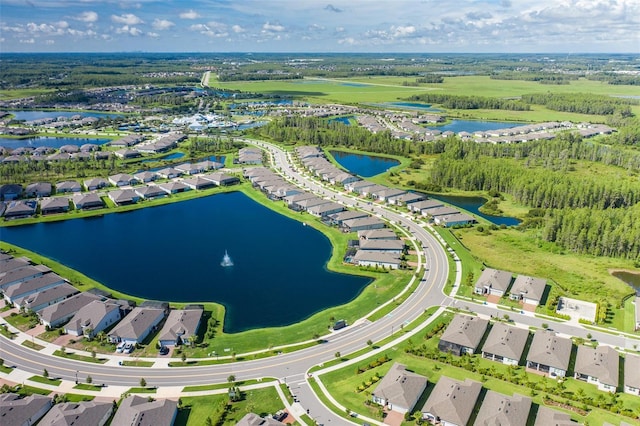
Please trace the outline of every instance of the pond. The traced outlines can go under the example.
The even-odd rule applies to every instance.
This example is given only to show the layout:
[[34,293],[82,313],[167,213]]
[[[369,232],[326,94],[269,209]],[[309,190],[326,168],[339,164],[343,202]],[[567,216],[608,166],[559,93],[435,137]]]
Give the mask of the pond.
[[[2,240],[47,256],[77,270],[115,290],[147,299],[180,302],[219,302],[226,307],[224,332],[236,332],[256,328],[280,326],[296,323],[317,312],[352,301],[371,280],[367,278],[331,272],[325,268],[333,250],[329,239],[317,230],[279,214],[252,200],[239,191],[117,214],[107,214],[102,217],[2,228]],[[226,251],[235,266],[222,268],[221,263]]]
[[511,122],[481,121],[470,120],[452,120],[451,122],[441,126],[432,126],[431,129],[438,130],[443,132],[447,131],[451,131],[455,133],[464,132],[473,133],[477,131],[484,131],[502,129],[516,127],[524,124],[525,123]]
[[338,117],[330,118],[328,121],[328,123],[341,123],[346,125],[350,125],[350,119],[354,117],[350,116],[345,116],[343,117]]
[[142,160],[141,163],[145,163],[154,162],[162,160],[165,160],[163,161],[178,159],[184,157],[185,154],[182,152],[175,152],[170,154],[156,158],[152,159],[150,159]]
[[617,278],[624,282],[633,288],[638,296],[640,296],[640,272],[635,272],[620,270],[616,270],[611,272],[612,275]]
[[330,151],[330,153],[339,164],[351,173],[352,173],[365,178],[374,176],[387,171],[390,168],[399,165],[399,161],[391,158],[381,157],[369,155],[350,153],[339,151]]
[[13,120],[20,120],[29,121],[52,118],[64,117],[69,118],[75,116],[87,117],[106,118],[119,117],[123,114],[80,111],[66,111],[52,110],[44,111],[22,110],[16,111],[6,111],[14,116]]
[[79,146],[90,143],[98,145],[102,145],[110,141],[110,139],[102,138],[80,138],[58,137],[35,137],[31,138],[21,139],[0,138],[0,145],[11,150],[22,147],[32,147],[34,148],[42,146],[51,147],[57,149],[64,145],[74,145]]

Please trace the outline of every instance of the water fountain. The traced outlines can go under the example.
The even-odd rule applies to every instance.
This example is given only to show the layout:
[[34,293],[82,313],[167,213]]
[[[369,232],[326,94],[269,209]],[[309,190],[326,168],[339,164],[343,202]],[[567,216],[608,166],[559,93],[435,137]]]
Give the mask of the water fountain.
[[228,254],[226,250],[225,249],[225,254],[222,260],[221,265],[223,267],[230,267],[234,265],[233,261],[232,260]]

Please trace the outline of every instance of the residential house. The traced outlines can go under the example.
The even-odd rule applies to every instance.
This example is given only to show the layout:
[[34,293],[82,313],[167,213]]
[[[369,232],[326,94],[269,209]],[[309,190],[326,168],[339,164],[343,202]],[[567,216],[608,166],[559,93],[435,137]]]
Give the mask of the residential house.
[[300,211],[304,211],[314,206],[331,203],[331,201],[320,197],[313,197],[315,198],[311,198],[296,202],[295,207]]
[[137,158],[141,156],[141,153],[137,150],[123,148],[125,149],[121,149],[114,152],[115,156],[116,156],[122,159],[128,159]]
[[181,182],[166,182],[168,183],[163,183],[158,185],[158,187],[165,191],[168,194],[173,194],[185,192],[191,189],[190,187]]
[[447,228],[457,226],[464,226],[476,223],[477,222],[475,218],[469,215],[462,213],[456,213],[452,214],[444,215],[434,217],[434,223]]
[[426,216],[425,210],[443,207],[445,206],[443,202],[437,200],[431,199],[420,201],[413,203],[408,204],[407,207],[410,211],[416,213],[420,213]]
[[67,212],[69,209],[69,198],[65,197],[54,197],[48,198],[42,200],[40,204],[41,212],[42,215],[52,214],[59,213]]
[[297,204],[297,202],[308,199],[315,198],[317,197],[313,193],[307,192],[302,192],[302,193],[291,195],[284,197],[284,201],[287,203],[289,208],[294,209]]
[[342,204],[334,202],[330,202],[324,204],[313,206],[307,209],[307,212],[312,215],[319,217],[323,217],[343,211],[345,208]]
[[54,405],[38,424],[38,426],[104,426],[107,422],[113,412],[113,403],[109,402],[83,401],[79,402],[67,402]]
[[347,210],[329,215],[328,218],[331,224],[334,224],[339,226],[342,225],[343,221],[354,219],[365,218],[370,216],[368,213],[360,211],[351,210]]
[[[59,302],[80,292],[71,285],[65,282],[64,283],[21,297],[14,299],[14,305],[17,307],[36,312],[46,307]],[[51,274],[41,276],[44,277]]]
[[10,200],[16,200],[22,196],[23,190],[22,186],[18,184],[4,184],[0,186],[0,199],[5,201]]
[[445,206],[444,207],[440,207],[425,209],[421,210],[422,214],[435,218],[439,216],[443,216],[461,213],[456,209],[451,207]]
[[382,406],[389,410],[398,412],[403,414],[412,411],[425,389],[428,383],[427,378],[413,372],[406,370],[406,366],[395,362],[390,369],[384,376],[375,389],[372,394],[372,402]]
[[512,300],[521,301],[526,304],[534,305],[536,306],[541,303],[546,287],[546,280],[522,275],[518,275],[516,278],[510,291],[510,297]]
[[482,357],[494,361],[501,362],[504,364],[517,366],[519,363],[529,336],[528,330],[516,327],[509,326],[503,323],[497,322],[492,327],[482,348]]
[[9,202],[5,210],[4,215],[5,219],[13,219],[26,218],[31,216],[36,213],[37,205],[37,200],[15,200]]
[[5,393],[0,395],[0,417],[2,425],[11,426],[30,426],[36,424],[49,410],[52,406],[53,402],[52,398],[37,394],[24,397],[14,393]]
[[31,264],[30,259],[26,257],[15,258],[12,256],[5,253],[0,252],[0,256],[2,256],[2,259],[0,259],[0,277],[4,276],[8,272],[17,269],[32,265]]
[[255,148],[246,147],[239,150],[238,156],[236,161],[241,164],[261,164],[263,156],[262,150]]
[[109,182],[106,180],[102,178],[91,178],[93,179],[88,179],[84,181],[84,185],[87,190],[89,191],[101,189],[105,187],[109,186]]
[[366,266],[381,267],[391,269],[398,269],[401,264],[401,260],[399,256],[394,254],[378,252],[379,251],[358,250],[353,257],[352,261],[359,266]]
[[7,272],[0,272],[0,290],[4,291],[11,286],[23,282],[40,276],[51,271],[51,269],[43,265],[31,265],[29,264],[24,266],[6,271]]
[[619,361],[620,355],[616,350],[609,346],[601,345],[596,348],[590,346],[580,345],[577,350],[574,372],[574,377],[579,380],[582,380],[597,386],[599,390],[615,393],[617,390],[619,382]]
[[361,194],[363,190],[367,188],[376,185],[372,182],[363,180],[359,180],[345,185],[345,189],[350,192],[356,193],[357,194]]
[[240,179],[236,176],[231,175],[221,172],[206,174],[202,178],[212,181],[216,186],[227,186],[236,184],[240,182]]
[[358,238],[361,240],[397,240],[399,239],[396,233],[392,230],[387,228],[382,228],[384,229],[379,229],[358,231]]
[[249,413],[240,419],[236,426],[280,426],[286,424],[272,418],[268,416],[263,418],[258,415],[254,413]]
[[570,339],[559,337],[553,332],[549,330],[539,329],[535,332],[527,357],[527,368],[548,375],[553,378],[560,377],[565,377],[568,370],[572,347],[572,342]]
[[70,180],[68,181],[63,181],[56,183],[56,193],[77,192],[81,192],[82,188],[81,184],[79,182]]
[[388,199],[393,199],[398,197],[405,194],[406,196],[407,192],[403,190],[392,188],[387,189],[383,190],[370,194],[377,200],[383,202],[387,202]]
[[173,426],[177,414],[177,401],[167,399],[151,400],[149,398],[136,395],[130,395],[122,400],[118,409],[111,422],[112,425],[158,426]]
[[489,321],[473,316],[457,314],[443,333],[438,344],[438,349],[443,352],[449,352],[459,356],[463,354],[467,354],[471,355],[476,352],[487,328]]
[[362,180],[356,176],[345,172],[341,172],[331,177],[329,181],[332,185],[340,185],[344,187],[348,184],[356,182]]
[[138,181],[131,175],[123,173],[122,173],[114,175],[110,176],[109,176],[108,180],[112,184],[117,187],[123,186],[132,185]]
[[72,199],[74,205],[77,210],[88,210],[102,208],[104,207],[104,202],[98,194],[94,193],[88,193],[86,194],[75,194]]
[[72,318],[81,308],[95,300],[102,300],[102,297],[88,292],[83,292],[55,304],[48,306],[36,313],[41,323],[51,328],[55,328]]
[[342,227],[345,232],[356,232],[364,230],[379,229],[386,227],[385,222],[377,217],[369,216],[370,217],[346,220],[342,222]]
[[403,253],[405,249],[405,245],[403,240],[397,239],[393,240],[381,239],[363,239],[365,240],[360,240],[359,245],[360,250],[375,251],[381,253],[385,253],[394,254],[399,256]]
[[626,354],[625,358],[624,369],[624,392],[630,394],[640,396],[640,356],[631,354]]
[[183,180],[183,183],[192,189],[197,190],[201,190],[214,187],[216,185],[212,181],[205,178],[201,176],[196,176],[191,178]]
[[494,391],[488,390],[485,396],[473,426],[487,426],[491,425],[508,426],[526,426],[531,408],[532,404],[532,400],[528,397],[517,394],[510,396],[504,395]]
[[382,185],[376,184],[362,188],[359,194],[364,197],[376,199],[378,198],[378,194],[391,189],[391,188]]
[[478,382],[468,379],[463,382],[445,376],[441,376],[421,410],[423,420],[426,420],[432,424],[438,424],[444,426],[466,426],[469,421],[483,386]]
[[109,332],[108,336],[109,340],[113,343],[123,342],[137,344],[142,343],[145,339],[165,317],[165,310],[156,308],[137,307]]
[[172,179],[181,176],[182,173],[176,169],[172,167],[168,167],[159,170],[156,172],[161,178],[166,179]]
[[78,336],[85,336],[90,339],[96,335],[121,319],[121,310],[119,305],[112,301],[108,301],[94,300],[89,303],[78,310],[65,326],[64,330],[68,334]]
[[219,162],[209,160],[206,160],[196,163],[196,166],[200,168],[204,171],[212,170],[216,170],[220,169],[224,167],[224,164]]
[[51,183],[47,182],[39,182],[37,183],[33,183],[26,186],[24,193],[24,197],[35,198],[49,197],[52,192],[52,187]]
[[146,183],[152,182],[158,178],[158,174],[152,171],[141,171],[143,172],[136,173],[132,176],[139,182]]
[[198,330],[203,313],[203,308],[194,308],[188,309],[172,310],[159,334],[159,343],[163,346],[174,346],[186,343],[188,339],[197,335]]
[[150,186],[146,186],[136,187],[133,191],[143,199],[151,199],[163,197],[167,196],[167,192],[162,189],[158,186],[152,185],[148,185]]
[[201,173],[205,170],[202,166],[194,164],[188,163],[185,163],[175,166],[175,169],[182,173],[184,175],[192,175],[196,174]]
[[139,201],[140,197],[133,189],[122,189],[118,190],[115,190],[108,193],[109,198],[117,205],[125,205],[134,204]]
[[536,414],[534,426],[579,426],[579,424],[571,420],[571,416],[567,413],[562,412],[540,405]]
[[512,281],[512,274],[506,271],[498,270],[491,268],[485,268],[482,272],[474,287],[474,293],[481,295],[492,295],[500,297],[505,295]]
[[387,197],[387,203],[394,205],[403,206],[407,205],[421,201],[426,200],[427,197],[424,195],[411,192],[405,192],[405,193],[394,196]]

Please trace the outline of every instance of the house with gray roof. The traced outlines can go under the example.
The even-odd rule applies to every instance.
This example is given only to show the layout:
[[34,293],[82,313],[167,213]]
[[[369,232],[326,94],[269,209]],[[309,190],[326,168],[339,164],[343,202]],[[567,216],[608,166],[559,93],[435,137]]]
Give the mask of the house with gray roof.
[[108,179],[111,184],[117,187],[122,186],[131,185],[137,182],[137,180],[131,175],[123,173],[119,173],[121,174],[116,174],[108,177]]
[[522,356],[526,344],[529,336],[528,330],[516,327],[509,326],[500,322],[496,322],[492,327],[482,347],[482,354],[483,358],[509,365],[518,365]]
[[104,188],[105,187],[109,186],[109,182],[106,180],[102,178],[92,178],[84,181],[84,185],[87,190],[90,191]]
[[187,163],[182,163],[184,164],[176,165],[174,168],[184,174],[192,175],[204,172],[204,168],[195,164]]
[[102,297],[88,292],[83,292],[68,298],[62,301],[44,308],[37,313],[41,323],[52,328],[57,327],[72,318],[76,312],[86,305],[95,300],[102,300]]
[[104,202],[98,194],[94,193],[88,193],[86,194],[75,194],[72,199],[74,205],[77,210],[88,210],[102,208],[104,207]]
[[390,198],[394,199],[402,195],[408,194],[406,191],[394,188],[387,188],[389,189],[382,190],[371,194],[371,196],[380,201],[385,202]]
[[328,204],[332,202],[331,201],[320,197],[313,197],[315,198],[311,198],[304,200],[296,202],[294,206],[298,208],[300,210],[305,210],[305,211],[312,207],[324,204]]
[[529,414],[532,404],[532,400],[528,397],[517,394],[510,396],[504,395],[494,391],[488,390],[485,396],[473,426],[526,426]]
[[113,404],[109,402],[84,401],[80,402],[67,402],[54,405],[38,424],[40,426],[102,426],[106,424],[113,412]]
[[64,283],[37,292],[26,296],[15,299],[14,304],[17,307],[22,307],[26,310],[30,310],[36,312],[46,307],[59,302],[80,292],[75,287],[65,282]]
[[342,222],[342,227],[345,232],[357,232],[362,230],[366,230],[379,229],[386,227],[385,223],[382,219],[373,216],[369,216],[369,217],[346,220]]
[[238,153],[237,162],[241,164],[262,164],[263,153],[261,149],[256,148],[246,147],[241,149],[240,149]]
[[391,188],[388,187],[383,185],[375,184],[371,186],[367,186],[361,189],[360,195],[364,197],[378,199],[377,194],[391,189]]
[[188,309],[171,310],[167,319],[163,327],[160,332],[158,337],[160,345],[165,346],[174,346],[186,343],[189,338],[197,335],[198,330],[203,313],[203,308]]
[[29,395],[31,396],[21,397],[17,394],[11,393],[0,394],[0,417],[2,425],[13,426],[30,426],[36,424],[49,410],[52,406],[53,402],[52,398],[37,394]]
[[362,250],[374,251],[378,252],[383,253],[395,254],[399,256],[403,253],[405,249],[405,245],[403,240],[397,239],[393,240],[387,239],[364,239],[359,241],[359,248]]
[[115,327],[108,334],[109,341],[113,343],[125,342],[135,344],[142,343],[145,339],[165,317],[165,310],[156,308],[136,307]]
[[157,426],[173,426],[177,413],[177,402],[169,399],[162,399],[149,401],[149,398],[136,395],[132,395],[123,399],[111,423],[113,425]]
[[146,183],[152,182],[158,178],[158,174],[152,171],[144,171],[133,174],[134,178],[139,182]]
[[438,200],[431,199],[424,200],[408,204],[407,203],[407,207],[411,212],[416,213],[420,213],[425,216],[429,213],[425,211],[430,209],[444,207],[444,203]]
[[168,167],[158,170],[156,173],[161,177],[165,179],[172,179],[181,176],[182,174],[180,171],[172,167]]
[[236,184],[240,182],[240,179],[236,176],[221,172],[217,172],[215,173],[211,173],[203,175],[203,178],[211,181],[217,186],[227,186]]
[[449,352],[459,356],[465,353],[470,355],[475,353],[483,337],[489,322],[478,317],[466,315],[456,314],[449,325],[443,333],[438,344],[438,349],[443,352]]
[[424,195],[411,192],[405,192],[405,193],[393,196],[388,196],[386,201],[390,204],[394,205],[403,206],[407,205],[421,201],[426,200],[427,197]]
[[384,376],[372,393],[372,402],[393,411],[404,413],[411,412],[426,388],[428,382],[426,378],[418,374],[408,371],[404,365],[395,362],[390,369]]
[[561,412],[541,405],[538,409],[535,420],[534,426],[579,426],[579,424],[573,421],[568,413]]
[[599,390],[616,393],[619,382],[619,361],[620,355],[616,350],[609,346],[601,345],[596,348],[590,346],[582,345],[578,347],[574,370],[574,377],[579,380],[582,380],[597,386]]
[[302,201],[306,199],[316,198],[317,196],[314,194],[310,192],[303,192],[301,193],[292,195],[284,197],[284,199],[287,203],[289,207],[290,208],[294,208],[293,207],[297,202]]
[[442,376],[436,384],[429,397],[421,410],[423,419],[433,424],[439,424],[449,426],[466,426],[469,421],[483,386],[478,382],[468,379],[463,382],[450,378],[446,376]]
[[0,186],[0,200],[14,200],[20,198],[23,192],[23,187],[19,184],[4,184]]
[[40,204],[41,212],[42,215],[50,214],[63,213],[68,211],[70,206],[69,207],[70,202],[68,197],[53,197],[51,198],[47,198],[42,200]]
[[640,356],[631,354],[625,354],[624,373],[624,392],[633,395],[640,396]]
[[352,210],[347,210],[329,215],[328,217],[329,223],[340,226],[343,221],[351,219],[363,218],[371,216],[368,213],[360,211]]
[[14,258],[13,256],[9,255],[3,253],[2,255],[6,257],[0,261],[0,277],[5,276],[3,275],[12,270],[20,268],[31,265],[30,259],[26,257]]
[[399,240],[397,235],[392,229],[385,228],[379,229],[358,231],[358,238],[361,240]]
[[63,181],[56,183],[55,188],[56,186],[56,192],[58,193],[75,192],[79,192],[83,189],[80,183],[76,181],[70,180],[66,181]]
[[191,188],[185,184],[181,182],[167,182],[165,183],[159,184],[158,187],[165,191],[168,194],[173,194],[185,192],[190,190]]
[[224,167],[224,164],[219,162],[209,160],[205,160],[200,162],[196,163],[196,166],[200,168],[204,171],[213,170],[217,170]]
[[423,209],[422,212],[423,216],[425,214],[433,218],[435,218],[439,216],[451,215],[452,214],[460,213],[461,212],[457,209],[452,207],[445,206],[443,207],[438,207],[426,209]]
[[353,257],[352,262],[360,266],[364,266],[381,267],[391,269],[398,269],[402,263],[399,255],[390,253],[384,253],[376,251],[362,250],[358,250]]
[[64,330],[68,334],[79,336],[85,336],[90,339],[99,333],[112,325],[121,319],[121,310],[119,305],[112,301],[93,300],[89,303],[78,310],[65,326]]
[[352,174],[345,172],[340,172],[330,178],[329,181],[332,185],[341,185],[346,188],[347,184],[353,183],[361,180],[360,178]]
[[538,329],[535,333],[527,357],[527,368],[548,375],[553,378],[561,377],[565,377],[568,371],[572,348],[572,342],[570,339],[559,337],[552,331],[542,329]]
[[37,205],[37,200],[15,200],[9,202],[4,212],[3,216],[7,219],[13,219],[26,218],[32,216],[36,213]]
[[154,185],[150,185],[146,186],[136,187],[134,190],[135,193],[144,199],[151,199],[163,197],[168,196],[167,192],[163,190],[159,187]]
[[345,208],[342,204],[334,202],[330,202],[324,204],[313,206],[308,208],[307,211],[311,215],[319,217],[323,217],[343,211]]
[[8,287],[40,276],[51,271],[51,269],[43,265],[27,265],[22,267],[21,267],[4,272],[0,272],[0,290],[5,291]]
[[52,192],[52,187],[51,183],[47,182],[38,182],[27,185],[24,191],[24,196],[27,197],[34,198],[49,197]]
[[477,221],[474,217],[467,214],[458,212],[456,213],[434,217],[434,223],[447,228],[457,226],[464,226],[476,223]]
[[506,294],[512,280],[512,274],[506,271],[498,270],[491,268],[485,268],[482,272],[474,287],[474,293],[481,295],[492,295],[500,297]]
[[132,189],[118,189],[120,190],[109,191],[108,196],[115,204],[120,205],[125,205],[134,204],[139,201],[141,197]]
[[518,275],[516,278],[510,291],[510,298],[513,300],[536,306],[541,303],[546,287],[546,280],[540,278],[536,278],[523,275]]
[[186,185],[192,189],[197,190],[201,190],[214,187],[216,185],[210,180],[206,179],[202,176],[196,176],[191,178],[185,179],[182,182]]
[[240,419],[236,426],[276,426],[285,425],[285,424],[268,416],[263,418],[258,415],[254,413],[249,413]]
[[345,185],[345,189],[349,191],[357,194],[361,194],[364,189],[371,186],[375,185],[374,183],[369,181],[363,180],[359,180]]

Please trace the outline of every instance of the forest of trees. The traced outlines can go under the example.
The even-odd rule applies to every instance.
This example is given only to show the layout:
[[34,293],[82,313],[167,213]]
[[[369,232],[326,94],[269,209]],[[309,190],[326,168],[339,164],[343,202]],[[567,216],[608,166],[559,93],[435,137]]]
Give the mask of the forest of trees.
[[619,98],[608,96],[579,93],[566,94],[548,93],[522,95],[521,101],[531,104],[543,105],[550,110],[578,113],[601,115],[611,115],[617,112],[625,116],[632,116],[630,105],[636,105],[640,103],[637,99]]
[[455,109],[495,109],[517,111],[528,111],[531,109],[529,105],[517,100],[475,96],[461,96],[430,93],[411,96],[409,100],[441,105],[446,108]]

